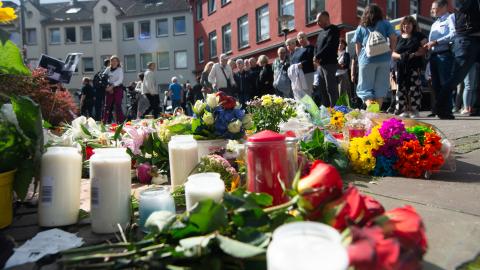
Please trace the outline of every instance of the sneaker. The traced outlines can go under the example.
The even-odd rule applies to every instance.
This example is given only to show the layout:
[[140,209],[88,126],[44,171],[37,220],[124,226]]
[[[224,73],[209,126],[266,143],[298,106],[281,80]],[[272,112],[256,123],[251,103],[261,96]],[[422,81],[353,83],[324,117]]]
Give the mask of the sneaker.
[[417,111],[414,112],[410,114],[410,118],[419,118],[420,116],[419,112]]
[[409,112],[404,112],[402,113],[398,116],[405,118],[409,118],[410,116]]
[[472,112],[471,111],[464,109],[463,109],[460,114],[463,115],[468,115]]

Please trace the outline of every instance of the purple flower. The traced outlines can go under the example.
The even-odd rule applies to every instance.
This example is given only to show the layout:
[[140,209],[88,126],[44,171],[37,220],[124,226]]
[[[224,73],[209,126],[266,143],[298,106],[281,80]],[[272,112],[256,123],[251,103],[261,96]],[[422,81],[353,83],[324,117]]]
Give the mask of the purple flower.
[[391,118],[391,119],[384,121],[379,131],[382,137],[385,141],[394,138],[400,138],[401,135],[406,132],[405,126],[401,120],[395,118]]

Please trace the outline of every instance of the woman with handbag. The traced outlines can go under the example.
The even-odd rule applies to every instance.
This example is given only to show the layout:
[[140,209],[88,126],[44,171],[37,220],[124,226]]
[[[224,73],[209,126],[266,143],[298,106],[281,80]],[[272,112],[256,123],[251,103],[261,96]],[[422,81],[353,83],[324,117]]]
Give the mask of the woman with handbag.
[[109,84],[106,89],[106,94],[105,107],[103,117],[103,123],[107,123],[110,122],[111,115],[113,110],[115,110],[115,122],[119,123],[123,123],[125,120],[125,118],[122,107],[123,93],[123,81],[124,75],[123,70],[120,64],[120,59],[116,55],[112,55],[110,59],[110,66],[105,69],[104,74],[108,75],[108,80]]
[[[389,89],[389,73],[390,69],[391,53],[396,46],[396,36],[393,28],[389,21],[385,20],[382,10],[376,4],[371,4],[365,10],[362,16],[360,25],[356,29],[354,37],[356,55],[358,55],[359,76],[358,77],[357,94],[363,101],[367,107],[378,102],[380,107]],[[390,44],[387,43],[387,37],[390,41]]]

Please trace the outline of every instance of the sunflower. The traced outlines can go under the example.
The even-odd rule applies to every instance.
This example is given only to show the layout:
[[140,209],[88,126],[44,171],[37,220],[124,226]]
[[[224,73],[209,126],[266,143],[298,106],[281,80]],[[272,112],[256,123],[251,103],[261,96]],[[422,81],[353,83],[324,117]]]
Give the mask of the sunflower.
[[16,19],[17,17],[14,9],[10,7],[6,7],[4,8],[2,7],[3,5],[2,1],[0,1],[0,23],[7,23],[11,21]]

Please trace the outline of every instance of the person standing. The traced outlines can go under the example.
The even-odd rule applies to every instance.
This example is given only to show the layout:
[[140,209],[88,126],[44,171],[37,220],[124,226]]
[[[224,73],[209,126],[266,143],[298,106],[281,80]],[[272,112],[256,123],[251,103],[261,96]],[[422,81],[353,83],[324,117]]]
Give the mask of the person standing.
[[138,74],[138,79],[139,79],[135,84],[135,93],[136,91],[138,97],[137,102],[137,110],[136,119],[141,119],[145,115],[147,111],[151,106],[148,98],[144,92],[144,85],[143,87],[145,74],[146,73],[142,72]]
[[110,59],[110,65],[106,69],[103,74],[108,75],[108,80],[109,84],[106,89],[106,98],[104,111],[103,118],[103,123],[108,123],[111,117],[112,111],[115,110],[115,123],[123,123],[125,119],[122,107],[123,93],[123,81],[124,75],[123,70],[120,63],[120,59],[114,54]]
[[80,107],[81,115],[88,117],[93,117],[93,111],[95,95],[95,89],[91,86],[89,77],[85,77],[81,80],[83,85],[81,90]]
[[397,80],[398,88],[396,92],[396,107],[395,114],[404,117],[408,117],[415,118],[419,117],[419,112],[421,104],[421,70],[423,66],[423,58],[426,52],[423,46],[427,43],[427,39],[424,34],[420,32],[416,20],[411,16],[405,16],[400,23],[401,34],[398,39],[396,48],[392,54],[392,58],[397,61]]
[[[475,63],[480,63],[480,3],[476,0],[456,0],[455,23],[455,33],[453,45],[454,64],[452,76],[449,76],[439,92],[436,101],[436,110],[437,114],[440,119],[455,119],[452,113],[452,103],[451,98],[453,89],[463,80]],[[476,110],[469,115],[480,115],[480,111]],[[476,108],[480,107],[480,103],[473,106]],[[434,43],[429,45],[433,47]]]
[[349,70],[350,66],[350,54],[346,50],[347,44],[345,40],[341,38],[338,46],[337,59],[338,70],[337,68],[336,76],[338,84],[338,95],[346,94],[350,97],[352,97],[351,92],[351,86]]
[[[357,96],[361,98],[367,107],[378,102],[380,109],[384,99],[389,91],[390,63],[391,59],[391,53],[396,47],[396,36],[393,28],[389,21],[385,20],[382,10],[375,4],[370,4],[365,10],[362,16],[360,25],[356,29],[354,37],[356,55],[358,55],[358,63],[359,71],[358,75]],[[369,37],[372,33],[378,33],[382,35],[384,39],[390,39],[390,51],[374,56],[367,56],[366,49]]]
[[249,63],[248,75],[250,79],[250,84],[248,98],[249,100],[254,98],[255,96],[259,96],[258,80],[260,71],[260,67],[257,64],[257,59],[254,57],[250,57],[247,62]]
[[246,70],[243,59],[237,59],[236,61],[238,72],[234,73],[234,77],[237,87],[237,93],[238,99],[243,108],[244,106],[245,108],[245,104],[248,100],[249,95],[250,91],[250,85],[251,85],[250,81],[249,72]]
[[274,94],[273,83],[273,77],[274,79],[272,67],[269,63],[268,65],[269,60],[267,56],[265,55],[260,55],[258,59],[258,64],[261,68],[260,71],[257,86],[258,84],[259,91],[259,95],[263,96],[264,95],[270,94]]
[[202,87],[201,82],[200,84],[201,77],[199,76],[196,77],[196,82],[192,89],[192,91],[194,98],[195,101],[199,100],[203,100]]
[[289,80],[287,72],[290,65],[289,57],[288,59],[287,54],[287,49],[284,47],[280,47],[277,52],[278,57],[274,61],[272,65],[273,69],[274,79],[274,85],[276,95],[284,97],[293,97],[291,89],[291,81]]
[[467,75],[464,80],[463,103],[463,109],[461,112],[462,115],[468,115],[472,113],[473,103],[476,97],[476,93],[478,85],[478,71],[478,63],[475,63],[472,67]]
[[[449,45],[452,42],[455,35],[455,20],[453,15],[448,12],[448,0],[437,0],[432,3],[431,10],[432,15],[438,19],[432,24],[430,33],[428,38],[429,42],[423,46],[430,51],[430,57],[429,61],[430,65],[430,74],[434,97],[432,107],[432,116],[438,114],[436,106],[438,99],[446,95],[451,104],[452,97],[452,91],[443,89],[448,79],[452,75],[453,69],[454,58]],[[450,105],[449,111],[444,113],[445,117],[452,114],[451,110],[452,106]],[[447,93],[440,93],[440,91],[447,91]]]
[[104,105],[105,101],[105,92],[106,88],[108,85],[108,76],[104,74],[105,69],[110,65],[110,59],[106,59],[104,62],[104,67],[98,72],[94,75],[93,80],[93,86],[95,89],[95,120],[98,121],[102,120],[103,110]]
[[320,80],[318,86],[318,90],[320,93],[322,105],[327,107],[334,106],[339,97],[338,91],[338,87],[336,79],[336,74],[338,66],[337,53],[339,45],[339,39],[340,35],[338,27],[335,25],[331,24],[329,14],[327,11],[321,11],[317,16],[316,20],[317,24],[321,29],[318,35],[316,46],[314,52],[314,60],[319,67],[318,70]]
[[221,91],[230,96],[234,95],[233,94],[233,87],[235,86],[235,82],[233,76],[233,72],[230,66],[227,64],[228,60],[228,56],[225,54],[221,54],[219,58],[219,63],[214,64],[210,73],[208,77],[208,81],[212,84],[214,89]]
[[300,46],[300,47],[295,50],[292,56],[291,60],[291,64],[299,64],[299,68],[303,71],[308,89],[306,89],[306,93],[310,95],[312,94],[312,90],[314,81],[314,77],[315,71],[313,62],[314,60],[314,50],[315,50],[314,46],[310,45],[306,35],[304,32],[299,32],[297,35],[297,40]]
[[179,106],[180,108],[183,101],[183,96],[184,96],[182,87],[178,82],[178,81],[177,77],[172,77],[171,82],[169,86],[168,96],[171,98],[172,104],[172,110],[175,111]]
[[153,114],[154,118],[157,118],[160,110],[159,105],[160,100],[155,77],[155,73],[156,64],[150,61],[147,65],[147,69],[144,74],[143,87],[143,92],[149,101],[150,105],[148,109],[146,110],[145,114]]
[[216,64],[212,61],[209,61],[205,66],[203,72],[201,73],[200,84],[203,86],[202,91],[204,95],[204,98],[207,96],[205,95],[213,92],[213,88],[211,84],[208,80],[208,77],[211,71],[214,64]]

